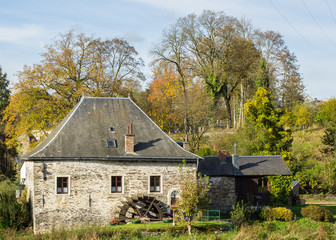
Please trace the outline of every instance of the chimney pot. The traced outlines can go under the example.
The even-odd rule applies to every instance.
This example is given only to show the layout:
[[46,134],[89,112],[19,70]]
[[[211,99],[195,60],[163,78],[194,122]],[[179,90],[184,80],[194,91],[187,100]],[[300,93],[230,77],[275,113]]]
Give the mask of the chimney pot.
[[190,144],[188,140],[188,136],[186,133],[185,140],[183,143],[183,147],[185,150],[190,151]]

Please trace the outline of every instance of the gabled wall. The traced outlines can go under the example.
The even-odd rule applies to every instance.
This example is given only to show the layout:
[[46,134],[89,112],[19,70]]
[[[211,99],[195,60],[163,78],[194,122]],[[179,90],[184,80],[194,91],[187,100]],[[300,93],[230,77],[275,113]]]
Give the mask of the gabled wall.
[[[154,196],[163,203],[170,204],[170,193],[177,188],[179,183],[179,163],[175,162],[150,162],[94,161],[34,161],[34,168],[33,210],[34,230],[35,233],[46,232],[56,228],[82,226],[88,226],[94,224],[103,225],[107,225],[110,218],[117,217],[118,210],[117,206],[121,205],[120,201],[126,201],[125,196],[129,196],[135,194],[145,194]],[[69,176],[70,180],[70,190],[69,194],[56,194],[56,176]],[[111,176],[123,176],[124,181],[124,190],[122,194],[118,193],[110,193]],[[161,176],[161,193],[149,193],[149,175],[157,175]],[[196,171],[196,162],[186,164],[186,169]]]

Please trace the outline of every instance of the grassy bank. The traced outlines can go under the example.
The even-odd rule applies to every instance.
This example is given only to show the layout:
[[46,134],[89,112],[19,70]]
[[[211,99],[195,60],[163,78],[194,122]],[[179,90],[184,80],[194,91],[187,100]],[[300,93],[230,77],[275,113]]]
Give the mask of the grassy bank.
[[175,239],[187,240],[192,239],[212,240],[219,239],[309,239],[336,239],[336,228],[334,223],[324,223],[312,221],[302,217],[297,220],[289,222],[271,221],[256,221],[242,226],[240,230],[231,229],[229,230],[224,230],[228,225],[222,222],[196,223],[193,236],[188,235],[184,225],[179,225],[174,227],[170,224],[157,223],[151,224],[123,225],[117,226],[99,227],[82,229],[67,231],[59,231],[48,234],[33,235],[31,231],[26,231],[18,232],[11,230],[0,230],[0,239],[26,239],[30,240],[59,239],[81,239],[85,240],[96,239],[100,240],[111,239]]

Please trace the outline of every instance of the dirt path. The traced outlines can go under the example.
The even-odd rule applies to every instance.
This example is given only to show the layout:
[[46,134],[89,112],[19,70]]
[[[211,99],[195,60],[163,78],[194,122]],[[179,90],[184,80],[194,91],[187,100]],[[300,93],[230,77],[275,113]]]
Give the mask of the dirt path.
[[307,202],[306,200],[305,204],[317,204],[324,205],[322,204],[329,205],[336,205],[336,201],[320,201],[308,202],[310,201]]

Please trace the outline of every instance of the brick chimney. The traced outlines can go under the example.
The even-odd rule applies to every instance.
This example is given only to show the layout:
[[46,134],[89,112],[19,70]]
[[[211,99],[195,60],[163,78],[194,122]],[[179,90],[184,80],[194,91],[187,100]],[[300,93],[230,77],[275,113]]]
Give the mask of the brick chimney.
[[186,133],[185,140],[183,143],[183,147],[185,150],[190,151],[190,144],[188,140],[188,136]]
[[131,122],[130,124],[127,128],[127,134],[125,136],[125,152],[128,153],[134,153],[134,140],[133,127]]
[[227,159],[227,152],[224,150],[219,150],[219,159],[221,163],[225,163]]

